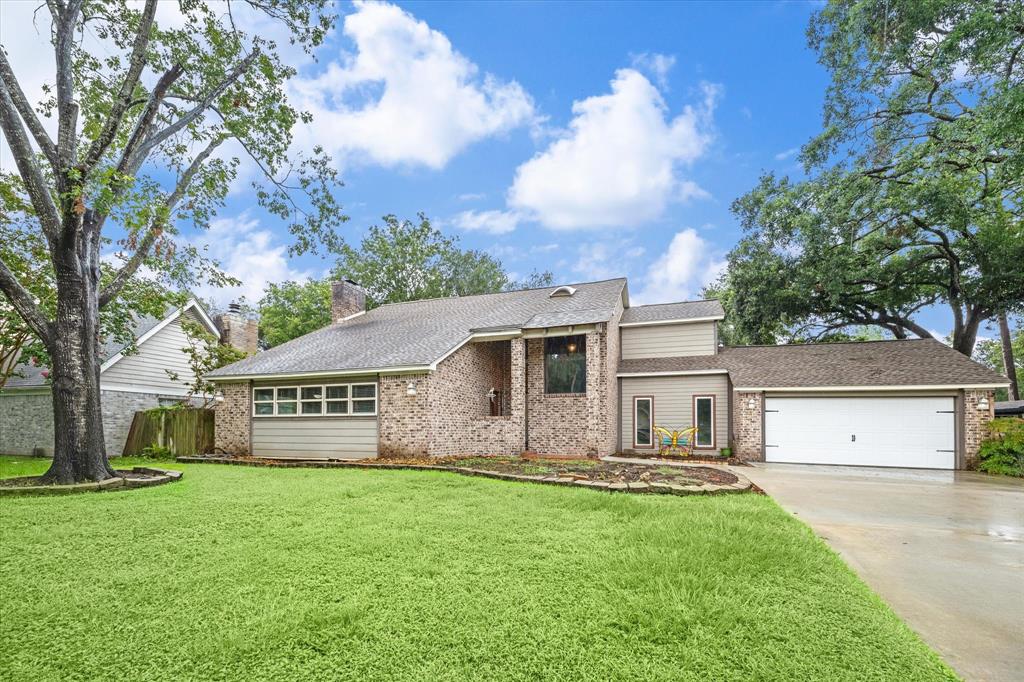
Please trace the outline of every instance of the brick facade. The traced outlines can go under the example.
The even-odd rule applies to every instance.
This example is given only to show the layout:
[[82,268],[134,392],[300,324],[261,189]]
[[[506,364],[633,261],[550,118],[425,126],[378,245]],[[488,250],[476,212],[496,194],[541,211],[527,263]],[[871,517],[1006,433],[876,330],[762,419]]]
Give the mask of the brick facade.
[[[989,435],[987,425],[994,417],[994,393],[990,390],[965,390],[963,396],[963,422],[964,468],[976,470],[978,462],[978,454],[981,442]],[[988,409],[978,410],[978,403],[983,397],[988,403]]]
[[[744,461],[763,461],[764,457],[763,448],[763,422],[764,394],[759,392],[732,392],[732,446],[734,450],[734,456]],[[755,401],[752,408],[748,404],[751,400]]]
[[245,455],[250,454],[251,388],[249,382],[218,384],[224,400],[215,403],[215,450],[222,453]]

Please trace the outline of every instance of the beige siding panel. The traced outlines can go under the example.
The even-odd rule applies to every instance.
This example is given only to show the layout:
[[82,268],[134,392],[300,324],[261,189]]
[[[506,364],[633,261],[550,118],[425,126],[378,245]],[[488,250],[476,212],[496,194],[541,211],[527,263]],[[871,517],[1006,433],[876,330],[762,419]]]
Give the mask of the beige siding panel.
[[622,359],[711,355],[716,353],[715,322],[701,322],[703,323],[674,324],[621,328]]
[[728,388],[727,375],[623,378],[621,394],[621,450],[631,450],[633,441],[633,396],[653,396],[655,424],[673,430],[679,430],[693,426],[692,404],[694,395],[715,395],[715,450],[728,446]]
[[377,421],[375,417],[309,418],[252,418],[252,451],[255,456],[283,458],[340,459],[356,459],[373,458],[377,456]]
[[[180,394],[187,392],[187,385],[195,380],[188,363],[188,358],[182,350],[189,344],[179,318],[174,320],[154,335],[138,346],[138,352],[133,355],[124,356],[102,373],[102,383],[107,384],[132,385],[150,388],[155,392],[163,391]],[[165,370],[169,370],[178,374],[180,380],[172,381]]]

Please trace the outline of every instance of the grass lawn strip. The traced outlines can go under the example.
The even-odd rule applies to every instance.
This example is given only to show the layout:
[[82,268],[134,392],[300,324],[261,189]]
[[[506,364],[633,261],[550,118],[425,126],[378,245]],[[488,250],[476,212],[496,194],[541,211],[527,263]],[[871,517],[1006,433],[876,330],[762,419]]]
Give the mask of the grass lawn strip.
[[[0,678],[41,680],[421,680],[425,679],[704,680],[936,680],[956,677],[812,532],[762,495],[683,497],[597,495],[570,487],[533,486],[432,472],[176,465],[186,472],[176,485],[96,495],[1,499],[0,578],[8,588],[0,605]],[[0,458],[0,477],[42,473],[46,461]]]

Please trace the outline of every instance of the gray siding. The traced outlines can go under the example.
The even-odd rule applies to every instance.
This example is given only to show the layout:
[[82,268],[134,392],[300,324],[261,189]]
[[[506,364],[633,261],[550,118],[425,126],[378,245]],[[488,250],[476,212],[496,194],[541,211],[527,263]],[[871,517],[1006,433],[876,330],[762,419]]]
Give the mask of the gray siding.
[[631,450],[633,441],[633,396],[653,396],[655,424],[673,430],[679,430],[693,426],[692,408],[694,395],[715,395],[715,450],[728,446],[728,384],[726,374],[689,376],[622,378],[621,405],[621,450]]
[[252,418],[252,449],[255,456],[282,458],[360,459],[377,457],[377,417],[341,417],[337,418],[315,417],[289,417],[269,418]]
[[[194,375],[190,369],[187,358],[182,349],[188,345],[188,340],[181,325],[179,317],[137,347],[137,354],[122,357],[102,373],[102,383],[108,383],[153,388],[154,392],[184,394],[187,390],[187,384],[194,380]],[[165,370],[175,372],[180,376],[178,381],[172,381]]]
[[[377,416],[304,417],[300,416],[281,416],[277,417],[251,417],[252,429],[252,452],[254,456],[282,458],[325,459],[355,459],[376,458],[378,450]],[[375,375],[364,376],[340,377],[301,381],[293,380],[259,381],[253,388],[276,386],[313,386],[329,384],[360,383],[378,383]],[[378,384],[378,413],[380,408]]]
[[702,322],[701,323],[675,324],[634,327],[621,327],[622,358],[626,359],[710,355],[716,354],[715,322]]

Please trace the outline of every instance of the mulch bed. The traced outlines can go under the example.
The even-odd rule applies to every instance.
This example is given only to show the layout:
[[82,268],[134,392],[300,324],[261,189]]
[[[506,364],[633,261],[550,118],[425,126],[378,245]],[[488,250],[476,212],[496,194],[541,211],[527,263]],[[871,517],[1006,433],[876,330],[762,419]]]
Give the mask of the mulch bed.
[[656,454],[652,454],[636,452],[626,452],[619,456],[658,462],[687,463],[694,463],[711,464],[735,466],[750,466],[749,462],[733,457],[726,457],[711,455],[674,456],[666,457]]
[[513,474],[567,477],[582,480],[617,482],[657,482],[696,485],[707,483],[719,485],[729,485],[737,482],[738,478],[729,472],[710,467],[658,466],[642,464],[613,462],[593,459],[533,459],[486,457],[456,457],[452,458],[439,458],[430,463]]

